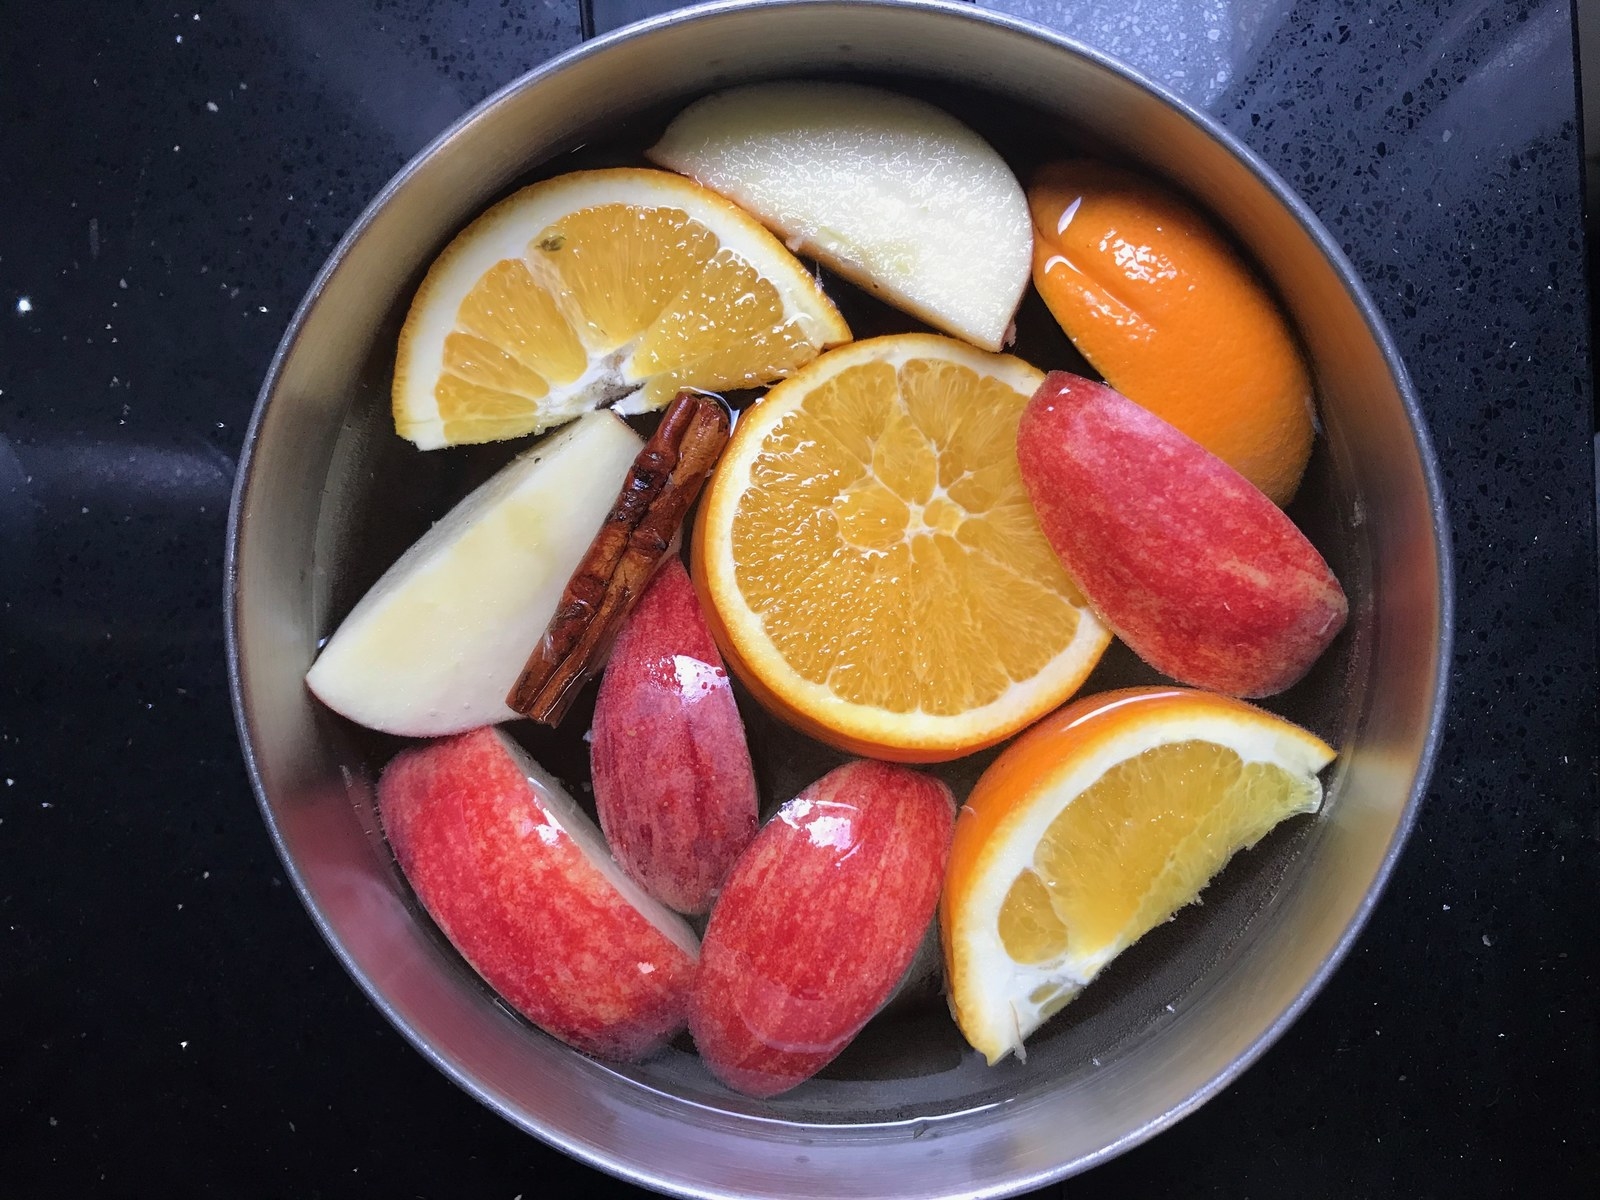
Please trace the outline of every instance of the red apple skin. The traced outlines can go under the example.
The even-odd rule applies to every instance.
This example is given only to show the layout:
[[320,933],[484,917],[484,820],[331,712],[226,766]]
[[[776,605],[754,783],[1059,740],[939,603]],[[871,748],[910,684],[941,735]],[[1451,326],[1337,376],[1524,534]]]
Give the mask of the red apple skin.
[[1345,624],[1348,601],[1326,562],[1283,512],[1239,473],[1174,427],[1108,387],[1064,372],[1052,372],[1033,396],[1019,423],[1017,446],[1020,471],[1045,535],[1093,608],[1143,661],[1179,682],[1236,696],[1261,697],[1278,693],[1300,680]]
[[675,557],[659,569],[617,638],[598,694],[591,736],[591,766],[598,817],[615,858],[647,892],[671,908],[694,915],[708,912],[724,876],[755,835],[758,824],[758,794],[745,734],[724,665],[709,633],[689,575]]
[[495,991],[538,1027],[578,1049],[605,1059],[637,1060],[683,1028],[696,963],[692,955],[649,922],[600,870],[563,823],[553,819],[548,796],[527,776],[502,735],[487,727],[400,753],[383,773],[377,790],[382,824],[401,868],[420,900],[456,948]]
[[688,1019],[697,1047],[711,1071],[731,1088],[759,1099],[774,1096],[806,1080],[835,1057],[889,998],[910,964],[934,914],[951,838],[956,807],[945,784],[904,767],[862,759],[839,767],[800,793],[771,818],[734,866],[710,915]]

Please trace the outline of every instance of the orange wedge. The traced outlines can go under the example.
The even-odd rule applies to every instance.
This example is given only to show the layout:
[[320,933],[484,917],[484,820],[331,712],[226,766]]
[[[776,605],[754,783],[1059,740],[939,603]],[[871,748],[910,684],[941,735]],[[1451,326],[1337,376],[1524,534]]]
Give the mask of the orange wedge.
[[413,303],[400,337],[391,398],[397,431],[423,449],[504,439],[543,430],[620,399],[619,411],[644,411],[662,406],[684,387],[718,390],[763,386],[812,360],[823,347],[849,340],[848,327],[804,266],[752,217],[701,185],[666,172],[639,168],[574,172],[525,188],[490,209],[459,234],[431,267]]
[[1025,362],[936,335],[914,334],[872,339],[825,353],[742,415],[701,505],[692,550],[693,569],[713,631],[731,667],[765,705],[796,727],[850,752],[899,761],[938,761],[998,742],[1057,706],[1079,687],[1109,643],[1110,634],[1090,610],[1045,540],[1019,475],[1014,443],[1020,414],[1043,375]]
[[1192,690],[1148,688],[1087,696],[1045,719],[1005,751],[979,779],[958,817],[942,898],[940,917],[951,1009],[966,1039],[992,1063],[1011,1052],[1022,1056],[1024,1040],[1092,980],[1114,956],[1190,902],[1239,849],[1248,848],[1288,816],[1317,811],[1323,794],[1317,774],[1335,757],[1332,749],[1314,735],[1242,701]]
[[1027,193],[1035,229],[1033,281],[1048,307],[1082,354],[1116,390],[1160,416],[1224,460],[1282,506],[1295,494],[1313,446],[1314,422],[1311,378],[1289,322],[1269,293],[1226,239],[1191,203],[1139,174],[1092,159],[1052,163],[1040,171]]

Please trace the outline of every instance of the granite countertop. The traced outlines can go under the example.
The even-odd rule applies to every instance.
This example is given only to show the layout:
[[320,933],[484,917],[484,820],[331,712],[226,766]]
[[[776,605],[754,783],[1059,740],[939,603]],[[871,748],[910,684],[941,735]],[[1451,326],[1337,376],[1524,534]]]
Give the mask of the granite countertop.
[[[287,884],[251,798],[226,697],[220,612],[223,530],[233,467],[257,388],[289,315],[336,239],[388,177],[453,118],[528,67],[645,7],[639,0],[427,3],[423,0],[207,0],[178,7],[126,1],[9,7],[0,64],[0,630],[0,1190],[11,1196],[524,1196],[633,1193],[518,1132],[451,1085],[393,1031],[340,969]],[[1296,187],[1344,246],[1397,337],[1435,439],[1455,537],[1458,619],[1448,731],[1420,823],[1366,932],[1322,995],[1264,1058],[1195,1116],[1052,1195],[1505,1196],[1537,1179],[1544,1195],[1580,1195],[1600,1170],[1596,986],[1596,566],[1590,353],[1571,10],[1563,0],[1425,5],[1274,0],[993,0],[1114,52],[1217,115]]]

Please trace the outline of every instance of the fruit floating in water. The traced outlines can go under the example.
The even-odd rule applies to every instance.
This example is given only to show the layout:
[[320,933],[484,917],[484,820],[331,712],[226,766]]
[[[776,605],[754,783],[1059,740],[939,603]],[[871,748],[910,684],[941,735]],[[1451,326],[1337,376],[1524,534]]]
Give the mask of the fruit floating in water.
[[[994,1063],[1023,1041],[1133,941],[1191,901],[1229,858],[1289,815],[1316,810],[1331,749],[1310,734],[1230,698],[1169,687],[1094,696],[1052,713],[1092,672],[1115,628],[1146,661],[1178,679],[1250,696],[1289,687],[1341,628],[1348,603],[1325,563],[1280,512],[1304,470],[1314,423],[1309,375],[1284,316],[1206,221],[1148,181],[1103,164],[1052,164],[1025,197],[1006,163],[973,131],[927,103],[855,84],[774,82],[708,96],[681,113],[649,155],[693,178],[630,168],[570,173],[521,190],[468,226],[427,273],[401,335],[392,396],[396,430],[422,448],[495,440],[572,423],[471,496],[414,547],[351,613],[307,678],[329,705],[374,729],[447,739],[401,752],[379,782],[379,813],[402,870],[449,940],[507,1002],[553,1035],[602,1058],[639,1059],[687,1026],[713,1075],[751,1097],[782,1094],[823,1069],[894,994],[938,933],[959,1028]],[[606,522],[607,512],[679,475],[601,406],[632,416],[677,398],[727,411],[703,390],[781,383],[744,412],[701,502],[688,579],[664,521]],[[809,785],[758,832],[755,771],[721,656],[763,704],[796,729],[854,753],[905,761],[951,760],[1028,730],[984,772],[960,817],[943,783],[884,761],[854,761]],[[521,711],[554,726],[610,652],[589,747],[601,834],[556,781],[492,724]],[[999,354],[1029,273],[1083,354],[1133,398]],[[941,330],[858,342],[794,250],[816,256],[851,281]],[[622,542],[588,622],[558,599]],[[510,680],[581,623],[527,707]],[[709,916],[703,947],[673,909]]]
[[1018,471],[1016,423],[1043,375],[1014,357],[986,353],[949,338],[915,333],[867,340],[826,353],[743,415],[700,506],[691,560],[715,635],[731,668],[765,705],[796,728],[853,753],[902,762],[952,759],[1004,739],[1066,700],[1093,668],[1111,639],[1045,540]]
[[342,622],[306,676],[309,688],[329,707],[363,726],[402,736],[433,737],[513,719],[505,699],[527,656],[555,612],[569,578],[595,538],[643,441],[610,413],[594,413],[534,446],[465,498],[392,565]]
[[698,951],[693,933],[684,921],[647,896],[613,861],[593,823],[559,785],[501,730],[483,729],[402,752],[386,769],[377,788],[382,825],[399,864],[421,902],[462,955],[496,992],[540,1028],[581,1050],[609,1059],[642,1058],[684,1027]]
[[616,641],[598,693],[591,734],[592,777],[599,821],[615,858],[652,896],[682,913],[708,912],[724,876],[757,831],[758,795],[744,729],[722,661],[708,632],[693,587],[680,561],[673,557],[660,567]]
[[1130,170],[1092,159],[1052,163],[1039,172],[1027,192],[1035,231],[1033,277],[1038,292],[1081,353],[1113,388],[1159,415],[1223,459],[1282,506],[1294,496],[1311,451],[1314,428],[1311,378],[1287,320],[1236,250],[1204,216],[1176,194]]
[[647,154],[656,163],[683,172],[752,212],[797,251],[817,258],[849,280],[933,326],[991,351],[1000,350],[1030,275],[1032,236],[1025,194],[1007,164],[985,140],[946,112],[920,100],[860,84],[833,82],[773,82],[740,87],[706,97],[681,112]]
[[684,387],[712,390],[755,387],[786,375],[851,334],[806,268],[753,218],[711,191],[667,171],[619,168],[569,173],[522,189],[477,218],[438,256],[416,295],[401,333],[392,389],[395,429],[422,449],[511,438],[558,425],[594,408],[623,399],[632,412],[664,406]]
[[709,917],[690,1009],[690,1030],[707,1065],[726,1085],[751,1096],[770,1097],[802,1083],[832,1060],[891,996],[910,966],[934,916],[954,818],[954,802],[945,784],[908,768],[860,759],[833,770],[788,802],[770,819],[734,866]]
[[1310,733],[1241,701],[1183,689],[1149,688],[1106,693],[1080,699],[1048,717],[1017,740],[984,772],[964,804],[956,826],[940,911],[951,1009],[966,1039],[992,1063],[1012,1052],[1022,1056],[1024,1039],[1079,992],[1122,950],[1189,903],[1238,850],[1252,846],[1285,817],[1318,810],[1323,792],[1317,774],[1335,757],[1332,749]]
[[1168,423],[1104,385],[1062,372],[1049,375],[1022,414],[1016,439],[1021,473],[1045,534],[1095,610],[1126,644],[1148,664],[1182,683],[1239,696],[1259,697],[1279,693],[1301,679],[1345,624],[1348,600],[1323,558],[1284,513],[1234,469]]

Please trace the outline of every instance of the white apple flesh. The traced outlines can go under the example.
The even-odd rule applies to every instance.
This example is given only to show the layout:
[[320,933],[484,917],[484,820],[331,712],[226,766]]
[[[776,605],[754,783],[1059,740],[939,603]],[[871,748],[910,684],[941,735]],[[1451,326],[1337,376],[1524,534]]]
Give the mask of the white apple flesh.
[[601,527],[643,442],[619,417],[593,412],[524,453],[458,504],[387,571],[344,620],[307,675],[308,687],[329,707],[363,726],[402,736],[435,737],[515,718],[505,698],[553,615],[569,579]]
[[1002,157],[974,131],[932,104],[872,87],[839,82],[775,82],[740,87],[706,97],[683,110],[647,155],[653,162],[680,172],[736,202],[785,239],[792,250],[811,256],[928,324],[989,350],[999,351],[1031,273],[1033,234],[1025,193]]

